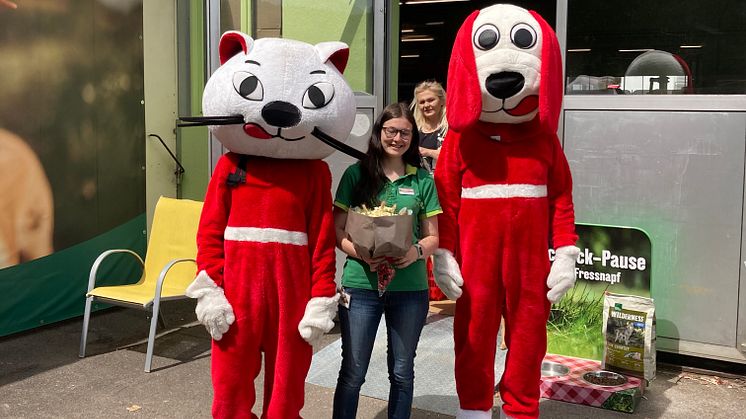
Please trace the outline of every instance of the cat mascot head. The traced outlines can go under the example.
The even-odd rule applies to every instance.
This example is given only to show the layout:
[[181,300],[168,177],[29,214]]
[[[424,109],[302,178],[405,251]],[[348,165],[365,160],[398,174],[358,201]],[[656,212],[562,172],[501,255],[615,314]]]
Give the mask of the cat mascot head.
[[555,133],[557,127],[562,98],[562,77],[561,56],[558,41],[553,30],[536,12],[505,4],[498,4],[474,12],[465,20],[457,34],[449,64],[447,84],[448,88],[447,102],[449,126],[458,132],[478,121],[497,124],[519,124],[534,120],[537,116],[542,127]]
[[353,92],[342,76],[349,54],[348,46],[341,42],[325,42],[314,45],[288,39],[266,38],[255,40],[243,33],[231,31],[222,36],[219,44],[220,66],[206,83],[203,96],[203,117],[181,119],[210,126],[211,132],[226,148],[234,153],[288,159],[323,159],[335,150],[322,137],[344,147],[353,125],[356,111]]

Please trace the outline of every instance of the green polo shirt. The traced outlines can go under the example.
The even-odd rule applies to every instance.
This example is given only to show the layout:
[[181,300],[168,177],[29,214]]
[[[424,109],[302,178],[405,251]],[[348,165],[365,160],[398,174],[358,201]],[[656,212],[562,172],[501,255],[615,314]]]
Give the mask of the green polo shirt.
[[[387,180],[377,197],[380,203],[385,201],[387,206],[396,205],[397,210],[405,207],[413,210],[413,239],[416,243],[420,238],[420,222],[426,218],[434,216],[442,212],[438,199],[433,177],[428,171],[407,165],[405,175],[394,181]],[[397,269],[394,278],[386,289],[390,291],[416,291],[428,289],[426,266],[425,260],[418,260],[403,269]],[[364,261],[348,256],[344,266],[342,283],[345,287],[377,290],[377,274],[371,271]],[[346,211],[350,209],[353,189],[362,176],[360,164],[354,164],[347,168],[340,181],[336,194],[334,205]]]

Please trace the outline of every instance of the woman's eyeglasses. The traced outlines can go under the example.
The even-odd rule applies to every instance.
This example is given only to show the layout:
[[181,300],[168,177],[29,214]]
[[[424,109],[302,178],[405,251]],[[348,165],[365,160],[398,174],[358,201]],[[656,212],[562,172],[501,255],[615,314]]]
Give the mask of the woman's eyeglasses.
[[412,131],[408,129],[399,129],[392,127],[383,127],[382,131],[387,138],[391,139],[395,138],[398,133],[402,139],[409,139],[412,135]]

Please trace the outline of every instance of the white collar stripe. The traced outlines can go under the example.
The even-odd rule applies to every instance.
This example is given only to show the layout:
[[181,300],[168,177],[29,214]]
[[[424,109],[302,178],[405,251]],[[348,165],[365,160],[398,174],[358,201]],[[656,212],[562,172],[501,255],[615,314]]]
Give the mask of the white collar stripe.
[[547,196],[547,185],[517,184],[490,184],[471,188],[463,188],[461,196],[466,199],[482,199],[505,198],[542,198]]
[[277,243],[303,246],[308,244],[307,234],[303,232],[297,232],[271,228],[241,227],[226,227],[224,234],[224,239],[230,241],[269,243]]

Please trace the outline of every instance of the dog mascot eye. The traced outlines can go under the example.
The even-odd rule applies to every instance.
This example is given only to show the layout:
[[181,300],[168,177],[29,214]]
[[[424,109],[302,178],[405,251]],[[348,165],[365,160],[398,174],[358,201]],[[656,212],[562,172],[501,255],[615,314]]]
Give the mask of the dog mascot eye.
[[527,24],[523,23],[519,23],[512,28],[511,33],[511,40],[513,44],[522,49],[528,49],[532,47],[536,44],[537,38],[536,31],[532,27]]
[[318,109],[327,105],[332,99],[334,95],[334,87],[331,83],[323,82],[319,82],[308,88],[304,94],[302,102],[303,107],[307,109]]
[[484,50],[488,50],[494,47],[498,42],[500,37],[498,28],[491,24],[485,24],[480,27],[475,33],[474,38],[474,43],[479,49]]
[[256,76],[248,72],[236,72],[233,77],[233,82],[236,92],[246,99],[254,101],[259,101],[263,100],[263,85]]

